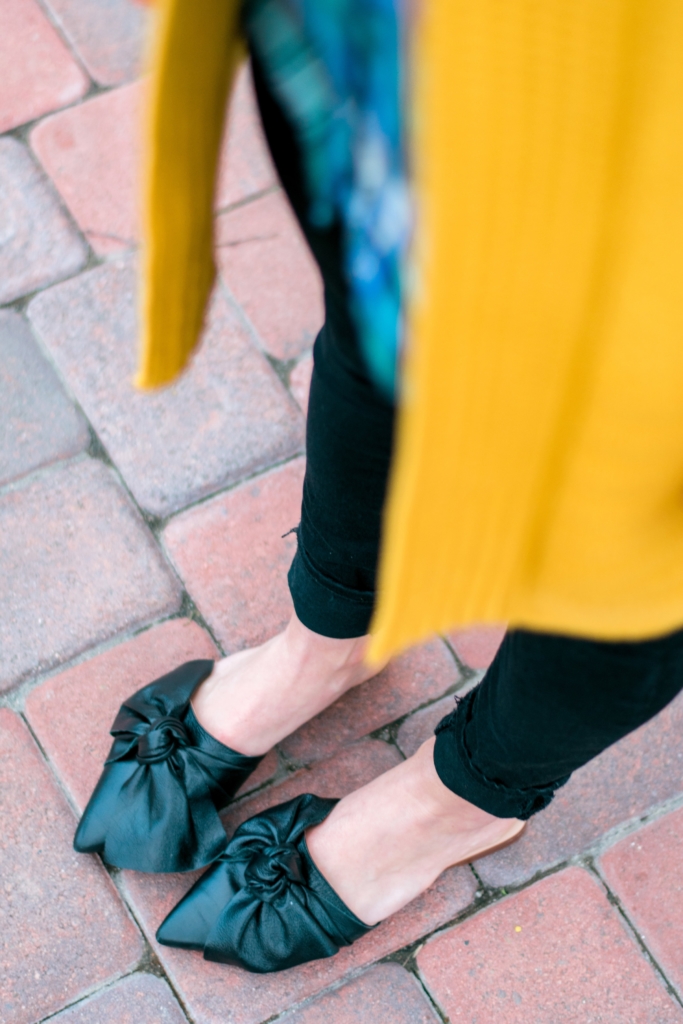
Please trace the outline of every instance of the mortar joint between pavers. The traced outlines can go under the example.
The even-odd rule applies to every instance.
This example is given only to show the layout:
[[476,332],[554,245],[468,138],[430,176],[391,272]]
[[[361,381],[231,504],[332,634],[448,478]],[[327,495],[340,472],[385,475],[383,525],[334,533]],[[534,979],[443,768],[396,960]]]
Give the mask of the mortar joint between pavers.
[[[86,419],[87,426],[89,437],[89,441],[85,451],[90,458],[100,461],[109,467],[114,469],[114,464],[112,459],[91,423]],[[80,407],[78,411],[82,412]]]
[[45,115],[40,116],[9,129],[0,134],[0,138],[4,138],[11,137],[24,144],[30,149],[29,140],[28,138],[30,131],[44,119]]
[[92,247],[86,235],[81,231],[80,227],[77,226],[87,247],[87,255],[85,263],[78,273],[81,274],[93,269],[97,268],[121,255],[120,253],[106,254],[98,254]]
[[29,308],[32,299],[44,289],[40,289],[35,292],[18,300],[22,303],[22,315],[40,352],[45,360],[52,369],[66,396],[82,418],[88,430],[90,440],[97,438],[99,444],[101,445],[97,434],[89,418],[84,411],[71,386],[54,357],[52,350],[45,342],[40,332],[31,320]]
[[379,960],[378,963],[396,963],[411,973],[417,973],[417,963],[416,959],[417,955],[425,943],[425,939],[421,937],[416,940],[399,949],[388,954]]
[[76,46],[74,45],[65,28],[49,5],[42,0],[36,0],[37,3],[46,19],[52,26],[69,53],[89,83],[94,84],[93,80]]
[[[160,536],[150,526],[147,512],[139,503],[119,467],[109,454],[87,416],[83,413],[79,404],[75,402],[77,407],[84,417],[85,421],[91,432],[91,441],[98,453],[93,457],[101,460],[107,467],[127,496],[131,504],[149,531],[155,546],[168,569],[176,579],[181,596],[182,606],[182,595],[186,593],[185,585],[172,560],[167,552]],[[207,623],[201,618],[195,618],[199,623],[209,632],[222,654],[223,649],[217,641]],[[201,615],[187,594],[189,603],[194,610],[193,617]]]
[[281,749],[278,744],[278,748],[282,763],[288,774],[292,775],[299,771],[309,767],[313,763],[318,763],[316,762],[306,762],[300,761],[287,753],[285,749]]
[[537,872],[530,878],[515,885],[503,886],[489,886],[484,883],[471,862],[467,864],[477,880],[478,888],[471,903],[450,920],[441,924],[431,932],[425,934],[420,941],[424,941],[459,924],[492,905],[525,890],[540,881],[576,864],[579,859],[575,858],[571,860],[566,860],[550,867]]
[[377,738],[389,743],[395,747],[405,760],[406,756],[398,743],[398,734],[404,723],[417,713],[432,706],[447,697],[457,695],[472,682],[472,678],[476,678],[477,672],[472,677],[458,680],[438,695],[423,702],[393,721],[382,726],[367,735],[371,738]]
[[25,315],[29,300],[28,296],[21,296],[6,303],[0,304],[3,310],[11,310],[22,316],[30,326],[30,324]]
[[258,1023],[260,1024],[273,1024],[277,1021],[281,1021],[286,1016],[298,1012],[314,1003],[322,997],[336,991],[365,974],[381,960],[348,970],[342,977],[336,979],[326,987],[313,993],[296,1003],[289,1005],[284,1009],[276,1012]]
[[439,633],[439,638],[443,641],[456,664],[467,682],[478,675],[483,676],[487,670],[473,669],[463,661],[458,655],[455,649],[446,636]]
[[402,760],[407,760],[406,756],[399,746],[396,736],[391,734],[393,730],[390,728],[390,738],[384,741],[388,743],[388,745],[394,748]]
[[50,191],[62,214],[69,224],[72,230],[77,234],[85,248],[85,259],[82,265],[75,271],[34,291],[34,295],[56,284],[71,279],[88,270],[100,265],[103,259],[95,253],[87,237],[76,220],[53,179],[48,173],[30,144],[28,136],[25,141],[25,146],[30,159],[38,171],[46,188]]
[[427,1001],[439,1020],[446,1024],[450,1024],[451,1019],[441,1009],[427,986],[418,966],[418,954],[428,940],[423,937],[383,957],[376,963],[383,964],[397,964],[414,977]]
[[[57,285],[73,279],[92,267],[100,265],[103,260],[93,252],[88,242],[81,233],[80,229],[76,228],[86,249],[85,260],[74,271],[35,289],[25,292],[11,300],[4,302],[0,302],[0,309],[14,309],[24,313],[31,301],[41,293]],[[69,213],[68,218],[72,226],[75,225]],[[44,174],[42,167],[38,169]],[[34,329],[34,337],[38,337]],[[50,186],[54,191],[54,184]]]
[[399,753],[404,760],[405,756],[398,746],[396,741],[399,728],[403,721],[407,716],[403,716],[403,718],[386,724],[367,734],[367,738],[380,740],[394,747]]
[[678,794],[652,806],[645,812],[622,821],[599,837],[577,856],[597,859],[608,849],[622,839],[637,832],[642,828],[671,812],[683,808],[683,791]]
[[[140,505],[128,484],[123,474],[103,443],[91,421],[73,391],[68,380],[61,371],[60,367],[54,359],[50,348],[45,344],[41,335],[29,318],[25,317],[32,334],[42,354],[55,373],[66,395],[82,418],[88,431],[89,443],[85,451],[85,456],[102,462],[114,476],[142,520],[150,531],[155,545],[164,561],[179,583],[182,591],[184,584],[163,545],[160,537],[150,525],[149,514]],[[82,452],[73,458],[82,457]],[[99,258],[92,257],[100,262]]]
[[[226,657],[226,652],[220,640],[211,626],[200,611],[185,586],[184,582],[176,572],[181,585],[181,598],[180,605],[177,612],[168,618],[187,618],[197,623],[201,628],[207,632],[222,658]],[[167,557],[167,560],[175,573],[175,568]],[[160,545],[162,552],[166,556],[163,546]]]
[[[25,714],[22,711],[19,715],[36,745],[45,764],[57,788],[64,798],[69,808],[74,815],[76,824],[80,819],[82,813],[77,806],[71,793],[67,787],[60,774]],[[118,887],[113,877],[113,872],[118,870],[102,862],[105,868],[112,878],[118,892]],[[136,920],[137,928],[141,927]],[[119,891],[119,895],[123,900],[123,896]],[[125,899],[123,903],[127,906]]]
[[[86,450],[86,456],[102,462],[113,475],[149,531],[155,545],[164,562],[177,581],[182,595],[186,594],[185,585],[163,544],[159,529],[155,532],[154,525],[159,518],[148,513],[139,503],[119,467],[107,450],[89,418],[72,392],[53,360],[49,360],[63,385],[67,394],[82,417],[89,431],[89,444]],[[209,632],[222,654],[223,649],[187,594],[188,601],[194,610],[192,617]],[[38,332],[33,331],[34,335],[38,340],[42,351],[47,351]]]
[[116,83],[111,85],[99,83],[93,79],[86,70],[90,83],[87,91],[80,99],[69,105],[76,106],[96,96],[108,93],[114,91],[132,83],[126,82]]
[[[118,883],[119,869],[105,863],[100,856],[98,858],[104,869],[110,877],[120,899],[139,932],[143,950],[134,967],[117,973],[102,984],[97,984],[80,993],[78,997],[41,1020],[38,1024],[52,1020],[59,1014],[93,996],[109,989],[123,979],[135,973],[154,973],[146,966],[157,959],[141,925]],[[55,784],[75,816],[76,822],[80,817],[80,813],[67,789],[27,718],[20,714],[22,720],[37,748]],[[172,983],[159,963],[160,972],[158,976],[163,977],[175,993]]]
[[[179,611],[164,615],[150,622],[136,625],[117,633],[65,660],[42,671],[37,671],[0,694],[0,707],[5,707],[19,714],[23,713],[26,700],[31,693],[49,679],[82,663],[98,656],[113,648],[142,634],[163,623],[183,617],[180,607]],[[203,621],[198,611],[195,621],[211,635],[210,629]]]
[[251,798],[267,789],[278,785],[293,774],[285,762],[283,754],[278,744],[271,750],[276,754],[277,763],[276,768],[273,774],[262,782],[247,791],[239,798],[230,802],[227,806],[231,808]]
[[216,489],[193,500],[161,517],[161,523],[160,534],[175,519],[201,506],[230,493],[230,492],[274,471],[283,467],[301,457],[305,454],[302,448],[293,452],[280,459],[252,471]]
[[474,863],[470,862],[467,866],[468,866],[477,883],[477,888],[474,895],[474,903],[479,906],[482,905],[487,893],[487,888],[481,877],[476,870]]
[[[51,472],[59,465],[76,464],[88,456],[88,446],[72,454],[56,458],[33,468],[28,471],[24,471],[0,484],[0,494],[11,492],[29,485],[32,481],[39,480],[43,475]],[[19,306],[25,300],[17,300],[1,309],[11,308],[21,316],[36,343],[39,350],[44,355],[41,344],[25,314],[25,302],[23,309]],[[65,389],[65,397],[71,403],[77,414],[82,420],[91,438],[92,429],[88,419],[83,412],[78,402]],[[47,360],[53,369],[53,364]]]
[[222,292],[236,318],[258,351],[266,360],[282,385],[290,401],[294,404],[298,411],[302,415],[301,409],[291,393],[289,386],[289,376],[297,359],[287,360],[281,360],[271,354],[266,347],[259,332],[244,309],[230,289],[223,276],[219,273],[217,286]]
[[[282,759],[289,773],[293,774],[299,771],[313,768],[317,765],[327,760],[332,754],[332,752],[328,753],[324,758],[307,761],[303,761],[293,757],[281,749]],[[334,754],[338,754],[343,750],[367,739],[377,739],[389,746],[394,745],[376,734],[383,732],[383,728],[362,736],[353,738],[346,743],[342,743],[339,747],[334,749]],[[405,755],[400,752],[403,759],[405,759]]]
[[143,949],[135,968],[131,971],[127,972],[126,977],[132,974],[151,974],[164,980],[168,985],[179,1004],[183,1013],[191,1024],[195,1024],[194,1018],[190,1012],[182,994],[177,988],[169,974],[165,971],[147,937],[145,930],[127,896],[121,881],[122,870],[108,864],[98,854],[98,858],[109,875],[120,899],[139,931]]
[[265,352],[265,357],[283,385],[287,390],[289,394],[290,390],[290,375],[298,360],[296,358],[292,358],[285,360],[278,358],[269,353]]
[[289,360],[283,361],[291,365],[290,373],[302,362],[307,359],[312,358],[313,354],[313,346],[312,346],[303,350]]
[[42,170],[42,166],[30,144],[30,135],[34,128],[47,119],[57,114],[78,106],[92,96],[109,90],[109,87],[100,87],[90,79],[86,72],[84,72],[88,78],[89,82],[88,90],[81,96],[58,107],[0,133],[0,138],[12,137],[26,144],[33,156],[37,160]]
[[445,1024],[451,1024],[451,1019],[440,1006],[425,981],[419,969],[416,959],[419,949],[416,949],[411,966],[410,972],[415,978],[423,995],[431,1007],[438,1019]]
[[[131,970],[122,974],[115,979],[111,979],[95,990],[86,994],[70,1005],[69,1009],[82,1001],[104,992],[120,982],[129,978],[133,978],[138,975],[150,975],[164,981],[170,989],[178,1003],[181,1012],[190,1024],[195,1024],[195,1020],[191,1015],[180,993],[175,987],[170,977],[165,971],[161,963],[143,933],[143,952],[136,966]],[[46,1024],[49,1020],[54,1019],[54,1015],[39,1023]],[[61,1009],[58,1013],[64,1012]]]
[[627,928],[632,934],[641,952],[651,967],[659,976],[668,993],[679,1007],[683,1008],[683,999],[668,978],[665,971],[659,963],[647,945],[644,938],[641,934],[625,909],[616,893],[612,890],[606,880],[602,875],[593,857],[585,857],[583,866],[592,874],[604,891],[606,898],[623,920]]
[[[529,877],[517,883],[510,883],[506,885],[491,885],[481,882],[482,893],[479,906],[484,906],[523,891],[540,881],[573,866],[583,866],[583,853],[562,860],[538,870]],[[473,865],[469,865],[474,870]]]
[[158,541],[165,524],[165,520],[163,516],[149,512],[141,508],[141,513],[147,525]]
[[87,1000],[105,993],[123,980],[140,972],[135,968],[131,970],[124,971],[108,979],[103,983],[92,987],[82,992],[74,999],[47,1016],[35,1022],[35,1024],[49,1024],[50,1021],[54,1021],[60,1015],[78,1006]]
[[144,935],[145,942],[141,956],[135,969],[132,973],[137,974],[150,974],[168,981],[168,977],[158,956],[153,948],[149,943]]
[[277,183],[274,184],[245,196],[214,211],[214,217],[225,215],[248,205],[273,193],[282,191],[281,186]]
[[258,785],[247,791],[244,794],[235,796],[223,809],[221,813],[225,811],[232,810],[251,800],[255,795],[276,787],[294,774],[300,769],[291,767],[278,744],[273,748],[277,757],[277,766],[274,774]]

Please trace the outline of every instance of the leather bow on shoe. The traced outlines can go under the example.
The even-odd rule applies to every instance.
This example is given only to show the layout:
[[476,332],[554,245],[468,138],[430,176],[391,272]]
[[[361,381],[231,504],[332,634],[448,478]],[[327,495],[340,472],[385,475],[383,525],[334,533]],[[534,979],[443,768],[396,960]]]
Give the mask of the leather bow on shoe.
[[224,853],[195,884],[156,931],[160,944],[202,950],[206,960],[236,965],[260,973],[282,970],[312,960],[328,957],[372,929],[354,915],[318,871],[308,852],[304,831],[324,820],[338,801],[307,794],[265,811],[239,826]]
[[102,774],[81,819],[74,841],[76,851],[101,853],[106,862],[120,867],[150,872],[180,872],[202,867],[214,860],[225,848],[228,840],[218,815],[260,761],[262,757],[247,757],[228,748],[208,734],[196,720],[190,702],[194,690],[210,675],[214,663],[206,659],[188,662],[135,693],[123,703],[110,730],[114,740]]

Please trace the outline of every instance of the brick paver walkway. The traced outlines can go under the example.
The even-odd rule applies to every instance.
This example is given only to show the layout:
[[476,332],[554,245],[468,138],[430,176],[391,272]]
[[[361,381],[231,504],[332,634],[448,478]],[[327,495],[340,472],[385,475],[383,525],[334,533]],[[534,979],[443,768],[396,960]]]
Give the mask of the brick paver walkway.
[[[220,276],[202,350],[181,382],[156,395],[140,395],[131,386],[136,336],[138,118],[145,91],[140,55],[148,14],[129,0],[0,0],[0,479],[0,1021],[15,1024],[52,1020],[67,1024],[256,1024],[277,1019],[288,1024],[509,1024],[683,1024],[683,699],[576,775],[517,845],[468,867],[452,869],[418,900],[335,958],[266,978],[207,963],[198,955],[156,946],[154,929],[192,879],[106,870],[97,858],[74,855],[71,837],[109,745],[106,731],[123,696],[184,660],[226,653],[260,641],[284,624],[290,607],[285,578],[294,539],[281,537],[296,521],[303,471],[304,418],[312,341],[322,318],[320,281],[275,178],[260,134],[248,74],[243,74],[235,97],[217,203]],[[481,676],[500,641],[500,630],[459,633],[401,656],[377,679],[350,693],[271,752],[225,816],[228,828],[270,804],[307,790],[338,797],[412,754],[461,690]]]

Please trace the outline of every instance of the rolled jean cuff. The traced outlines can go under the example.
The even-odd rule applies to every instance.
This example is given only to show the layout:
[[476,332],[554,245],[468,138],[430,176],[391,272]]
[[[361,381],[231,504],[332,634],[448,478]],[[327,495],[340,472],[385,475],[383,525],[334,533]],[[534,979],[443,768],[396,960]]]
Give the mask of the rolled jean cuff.
[[502,779],[488,777],[477,766],[466,741],[466,727],[472,716],[477,696],[478,686],[460,699],[456,698],[456,708],[438,724],[435,730],[434,764],[437,774],[446,787],[459,796],[496,817],[526,820],[546,807],[552,800],[556,790],[568,781],[569,775],[544,785],[525,788],[506,785]]
[[296,553],[288,573],[288,581],[296,615],[305,626],[314,632],[327,637],[343,639],[363,636],[368,632],[374,606],[375,595],[373,591],[359,591],[348,588],[320,572],[312,563],[299,542]]

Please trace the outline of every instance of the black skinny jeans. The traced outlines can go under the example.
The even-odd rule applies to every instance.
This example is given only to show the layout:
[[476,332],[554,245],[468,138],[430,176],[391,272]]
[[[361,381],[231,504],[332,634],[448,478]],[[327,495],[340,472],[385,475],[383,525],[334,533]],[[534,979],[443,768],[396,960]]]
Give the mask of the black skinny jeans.
[[[463,698],[436,729],[435,766],[440,778],[452,791],[494,815],[526,819],[547,805],[572,772],[660,711],[683,687],[683,631],[643,642],[608,643],[519,630],[508,633],[482,683]],[[288,578],[297,617],[313,631],[333,638],[356,637],[367,632],[373,608],[381,520],[392,447],[394,409],[377,392],[368,377],[359,350],[342,269],[341,234],[338,226],[322,231],[307,224],[307,204],[299,154],[294,134],[254,60],[254,79],[264,129],[278,173],[323,276],[326,321],[316,341],[307,426],[307,464],[297,550]]]

